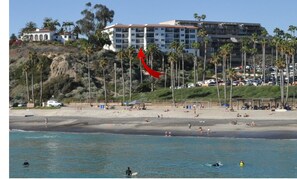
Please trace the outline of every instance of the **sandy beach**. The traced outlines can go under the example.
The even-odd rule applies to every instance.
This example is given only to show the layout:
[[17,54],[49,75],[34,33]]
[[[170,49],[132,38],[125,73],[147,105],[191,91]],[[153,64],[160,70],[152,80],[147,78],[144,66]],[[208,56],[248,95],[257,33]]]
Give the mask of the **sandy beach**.
[[231,112],[223,108],[216,107],[199,109],[187,109],[182,107],[160,106],[148,106],[146,110],[128,109],[122,106],[116,106],[115,109],[100,109],[97,107],[88,107],[78,108],[74,106],[72,107],[63,107],[59,109],[24,109],[22,110],[10,109],[9,116],[9,126],[10,130],[47,131],[76,132],[99,132],[129,134],[162,135],[179,136],[223,137],[252,138],[294,139],[297,139],[297,111],[290,111],[280,112],[268,110],[236,110]]

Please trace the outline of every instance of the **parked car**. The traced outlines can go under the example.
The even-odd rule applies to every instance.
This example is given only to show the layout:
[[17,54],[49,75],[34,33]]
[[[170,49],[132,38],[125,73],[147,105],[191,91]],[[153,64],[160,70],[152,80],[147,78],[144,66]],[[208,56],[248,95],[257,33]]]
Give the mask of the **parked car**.
[[18,107],[26,107],[27,105],[27,103],[20,103],[19,102]]
[[61,103],[55,100],[50,100],[48,101],[47,102],[47,106],[50,107],[58,107],[63,106],[63,103]]

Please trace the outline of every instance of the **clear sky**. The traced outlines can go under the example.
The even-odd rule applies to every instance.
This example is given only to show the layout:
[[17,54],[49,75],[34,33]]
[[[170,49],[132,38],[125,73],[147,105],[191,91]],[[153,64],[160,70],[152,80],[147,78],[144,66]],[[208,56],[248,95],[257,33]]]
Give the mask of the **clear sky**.
[[32,21],[37,23],[38,28],[42,26],[43,18],[50,17],[54,19],[58,19],[61,24],[64,21],[71,21],[75,22],[82,17],[80,13],[85,7],[86,2],[94,4],[103,4],[115,11],[114,21],[111,23],[136,24],[144,24],[157,23],[175,19],[192,20],[195,12],[199,14],[206,14],[206,20],[213,21],[248,22],[259,23],[267,29],[271,35],[274,28],[278,27],[286,31],[289,25],[293,25],[297,26],[297,0],[9,0],[9,34],[15,33],[17,35],[21,28],[23,28],[27,22]]

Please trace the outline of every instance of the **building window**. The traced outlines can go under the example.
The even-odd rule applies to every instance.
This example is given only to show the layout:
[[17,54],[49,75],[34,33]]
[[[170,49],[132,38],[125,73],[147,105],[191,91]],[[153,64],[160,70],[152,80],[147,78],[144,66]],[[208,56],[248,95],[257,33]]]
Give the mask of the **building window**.
[[156,42],[160,40],[159,39],[155,39]]
[[35,41],[38,41],[38,35],[35,35]]
[[39,36],[40,41],[44,40],[43,39],[43,35],[41,33]]
[[164,41],[164,39],[161,39],[161,41]]
[[155,28],[155,30],[158,30],[158,28]]
[[123,35],[119,34],[116,34],[116,37],[121,37]]
[[44,36],[44,40],[48,40],[48,35],[46,33]]
[[135,36],[134,32],[132,35],[131,33],[131,36]]
[[116,32],[121,32],[121,29],[120,28],[116,28]]
[[71,35],[69,35],[69,38],[71,38]]
[[161,35],[162,36],[164,36],[163,32]]
[[116,43],[121,43],[122,41],[123,40],[117,39],[116,38]]
[[189,32],[191,33],[195,33],[195,30],[194,29],[190,29]]

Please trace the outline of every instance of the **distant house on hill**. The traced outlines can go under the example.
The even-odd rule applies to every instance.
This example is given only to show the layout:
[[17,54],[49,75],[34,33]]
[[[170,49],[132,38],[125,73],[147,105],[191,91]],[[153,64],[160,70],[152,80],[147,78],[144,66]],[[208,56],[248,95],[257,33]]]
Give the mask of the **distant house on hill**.
[[76,40],[76,36],[73,33],[69,32],[57,33],[56,31],[52,31],[47,29],[37,29],[34,31],[30,32],[26,32],[21,36],[21,40],[26,41],[58,41],[64,43],[67,41]]

